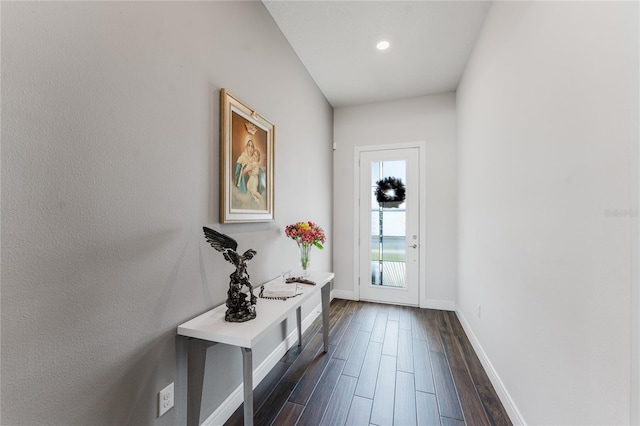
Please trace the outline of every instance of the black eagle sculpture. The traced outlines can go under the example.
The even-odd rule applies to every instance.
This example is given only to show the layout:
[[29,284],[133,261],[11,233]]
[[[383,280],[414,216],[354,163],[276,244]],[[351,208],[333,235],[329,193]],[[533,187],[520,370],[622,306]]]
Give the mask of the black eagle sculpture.
[[[237,242],[232,238],[207,227],[203,227],[205,238],[216,250],[223,253],[224,258],[236,267],[236,271],[231,274],[228,293],[228,297],[226,302],[227,310],[225,314],[225,320],[229,322],[244,322],[256,318],[256,303],[257,299],[253,293],[253,287],[250,281],[246,263],[258,253],[253,248],[246,251],[241,255],[236,252],[237,246]],[[242,292],[243,285],[249,288],[249,294]]]

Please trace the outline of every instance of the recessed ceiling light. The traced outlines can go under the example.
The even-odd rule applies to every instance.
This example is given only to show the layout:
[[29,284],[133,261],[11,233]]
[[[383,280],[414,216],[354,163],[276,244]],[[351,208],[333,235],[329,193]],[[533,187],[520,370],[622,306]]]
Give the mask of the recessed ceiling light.
[[383,41],[379,41],[376,46],[378,50],[385,50],[389,48],[390,47],[390,43],[387,41],[385,40],[381,40]]

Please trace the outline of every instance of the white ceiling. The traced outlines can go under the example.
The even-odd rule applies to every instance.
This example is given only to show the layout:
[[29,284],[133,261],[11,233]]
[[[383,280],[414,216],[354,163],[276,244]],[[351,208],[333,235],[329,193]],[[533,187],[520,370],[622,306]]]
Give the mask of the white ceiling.
[[[319,87],[331,104],[336,107],[405,98],[456,90],[490,5],[491,1],[436,1],[432,0],[404,1],[314,1],[306,0],[284,1],[263,0],[264,4]],[[375,46],[380,39],[391,41],[391,47],[385,51],[378,51]]]

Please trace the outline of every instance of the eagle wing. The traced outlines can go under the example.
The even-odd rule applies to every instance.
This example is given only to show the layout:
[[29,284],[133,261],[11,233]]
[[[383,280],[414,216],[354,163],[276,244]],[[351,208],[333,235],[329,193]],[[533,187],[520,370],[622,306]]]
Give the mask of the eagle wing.
[[250,250],[245,251],[243,255],[243,258],[246,260],[251,260],[257,253],[257,251],[253,249],[248,249]]
[[225,253],[229,250],[235,252],[237,248],[237,242],[232,238],[226,235],[209,228],[203,227],[206,241],[212,245],[217,251]]

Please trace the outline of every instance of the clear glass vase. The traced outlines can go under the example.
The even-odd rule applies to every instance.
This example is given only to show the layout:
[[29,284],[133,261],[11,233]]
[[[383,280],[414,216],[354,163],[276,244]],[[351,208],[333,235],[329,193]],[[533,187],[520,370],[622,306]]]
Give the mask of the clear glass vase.
[[307,271],[309,267],[310,261],[310,257],[311,245],[305,244],[304,243],[299,245],[300,251],[300,262],[303,272],[304,275],[307,275]]

